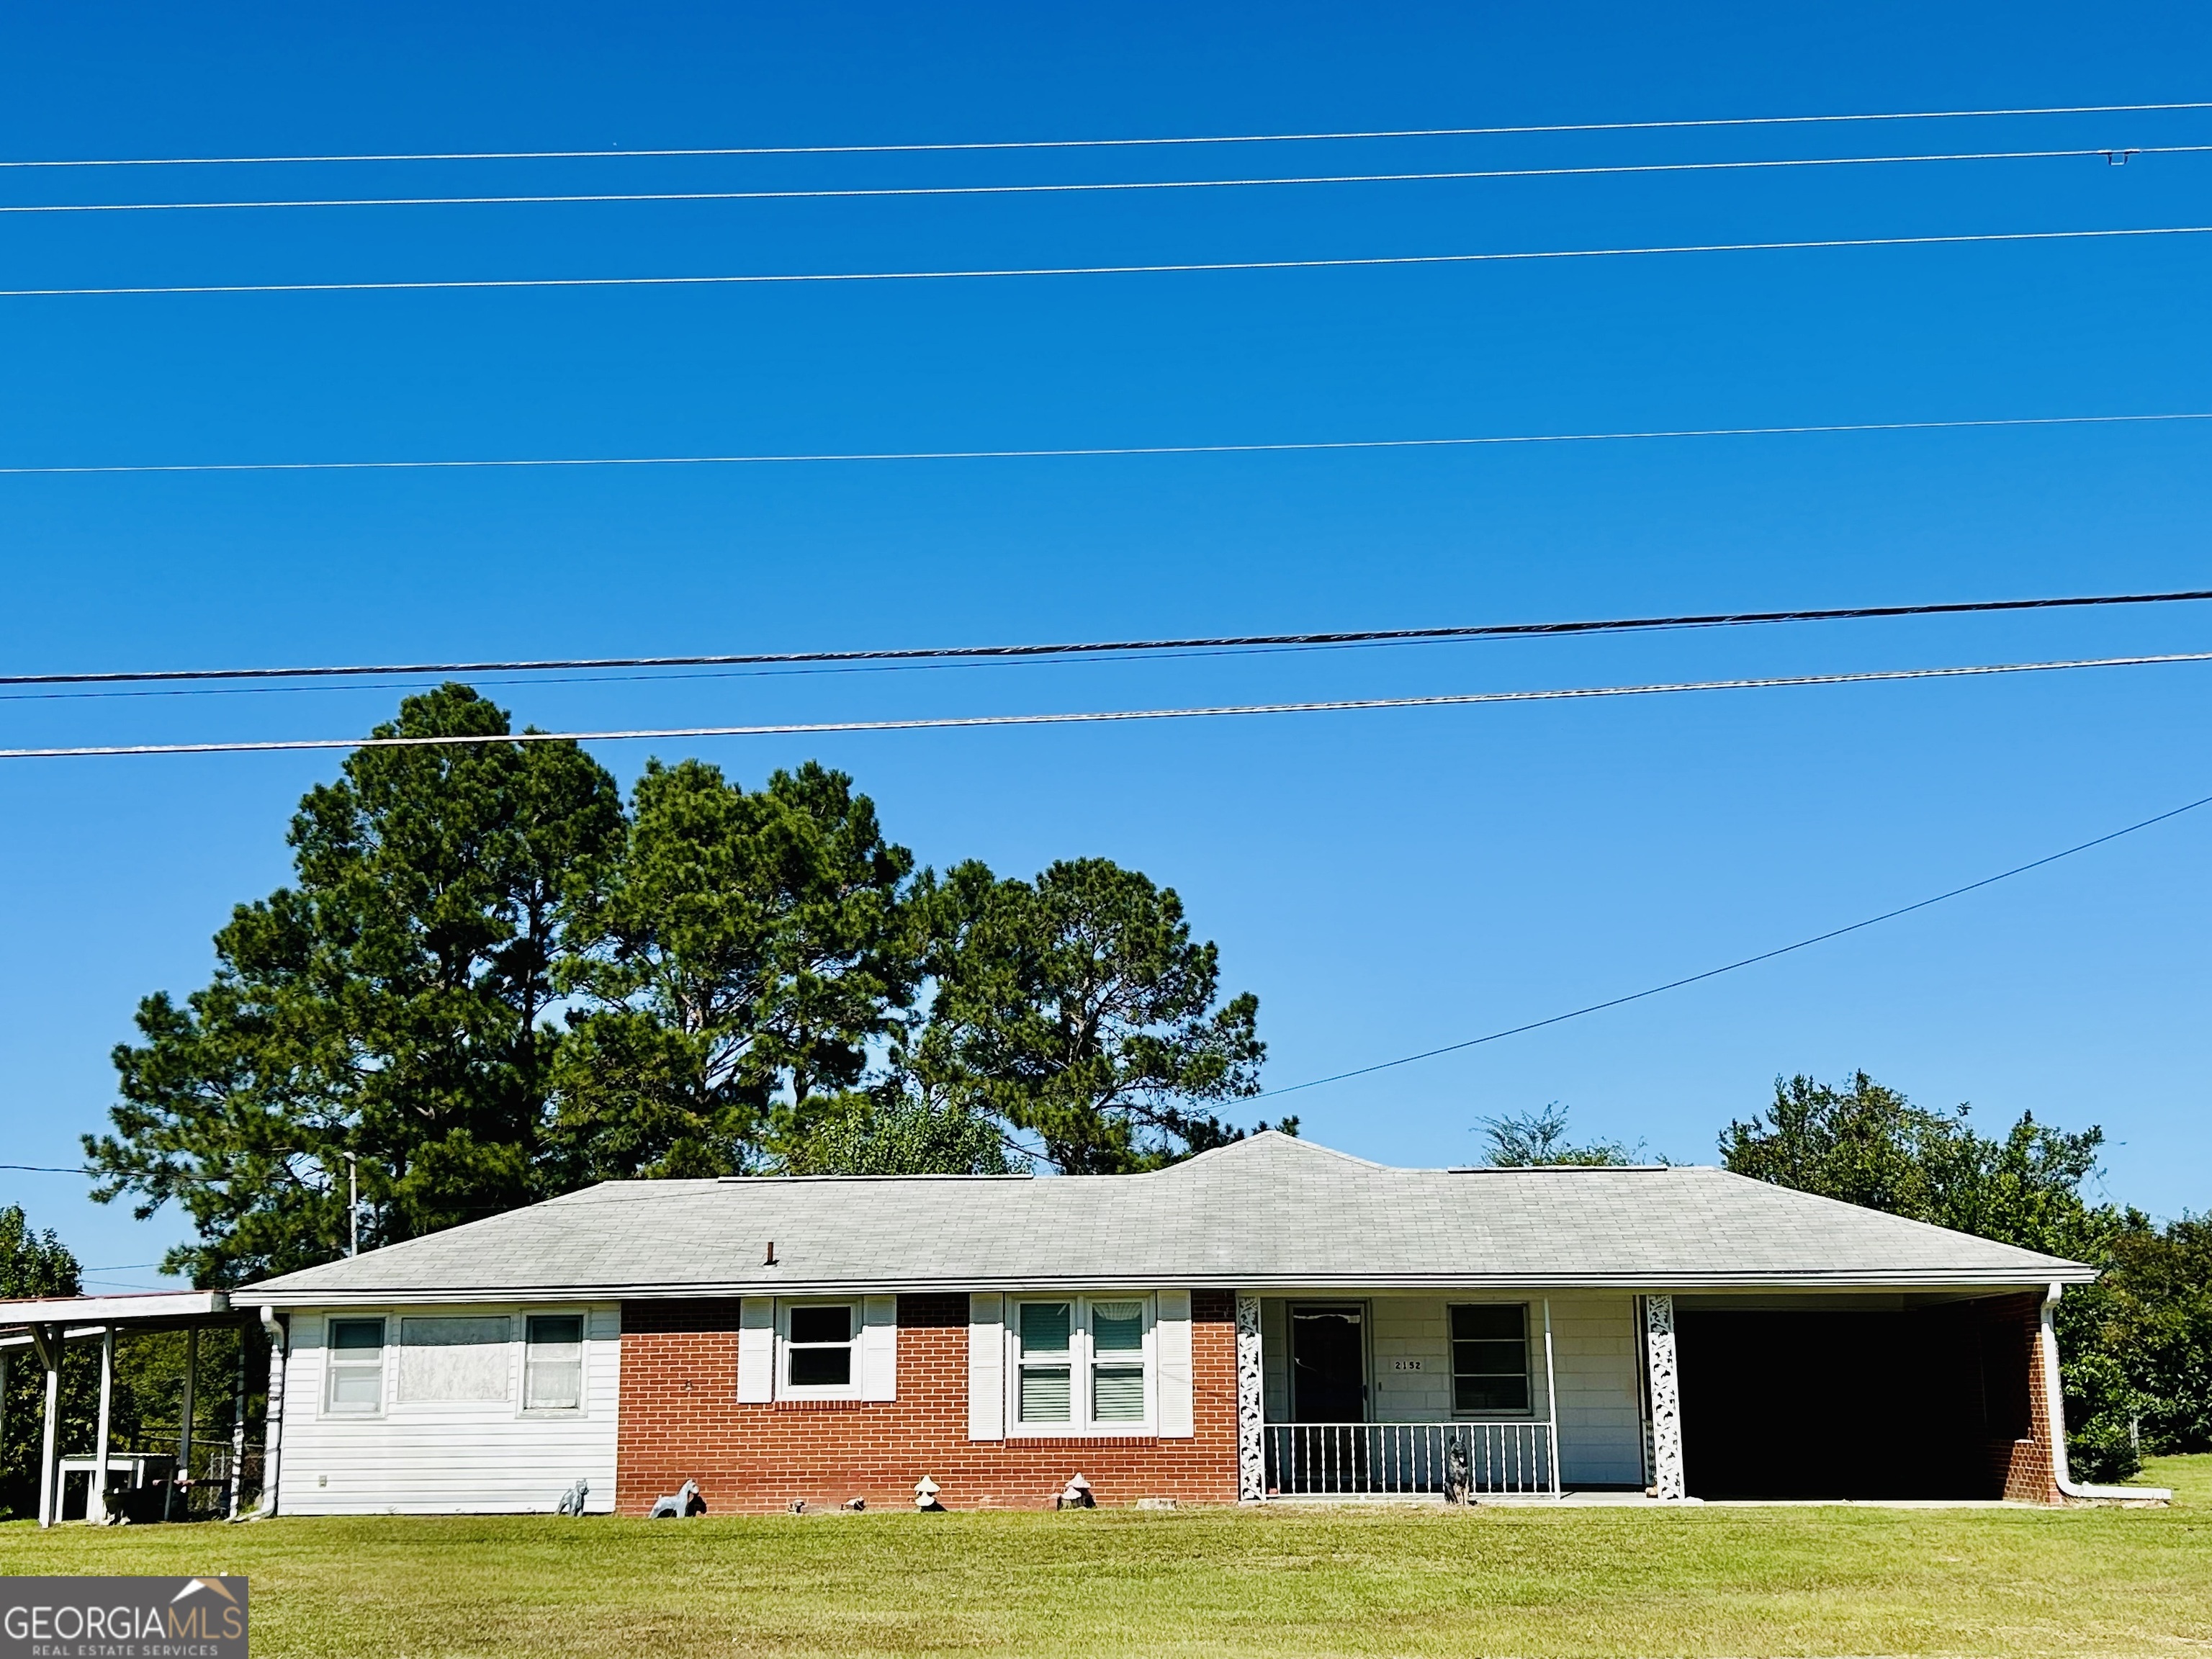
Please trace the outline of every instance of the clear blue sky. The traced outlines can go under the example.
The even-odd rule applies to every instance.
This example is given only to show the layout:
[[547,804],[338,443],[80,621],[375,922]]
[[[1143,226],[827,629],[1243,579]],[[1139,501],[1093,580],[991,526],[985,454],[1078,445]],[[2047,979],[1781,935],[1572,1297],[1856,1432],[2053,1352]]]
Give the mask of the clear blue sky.
[[[471,656],[714,652],[1390,625],[2208,586],[2206,426],[1680,441],[1524,450],[487,473],[0,478],[1,658],[13,672]],[[0,464],[587,455],[1248,441],[2212,410],[2211,246],[2177,240],[1746,254],[1547,264],[737,289],[0,301]],[[1178,887],[1236,988],[1258,992],[1273,1085],[1293,1084],[1631,991],[1965,882],[2208,793],[2206,666],[2018,679],[1169,726],[684,744],[750,781],[811,754],[852,772],[919,857],[1028,872],[1058,855],[1107,854]],[[581,7],[15,7],[0,23],[0,156],[38,157],[818,143],[1228,133],[2169,100],[2208,95],[2212,15],[2187,5],[1511,6]],[[1565,1102],[1577,1128],[1695,1161],[1785,1073],[1869,1071],[1926,1103],[2108,1129],[2110,1192],[2164,1215],[2207,1206],[2208,811],[1979,896],[1634,1008],[1253,1108],[1299,1112],[1314,1139],[1390,1162],[1465,1162],[1480,1117]],[[1115,197],[131,215],[0,221],[2,286],[818,270],[1309,257],[2212,222],[2212,156],[1719,175],[1388,185]],[[112,1098],[108,1054],[142,994],[199,985],[228,908],[284,880],[287,814],[332,758],[296,756],[9,763],[0,773],[0,1162],[69,1164]],[[1379,695],[2208,647],[2212,614],[2170,611],[1113,665],[513,687],[516,715],[546,726],[654,725]],[[0,173],[5,201],[1045,180],[2212,142],[2199,113],[1162,152]],[[351,733],[389,713],[394,689],[0,703],[5,744]],[[0,1188],[120,1285],[182,1229],[89,1205],[71,1177],[0,1174]],[[647,749],[601,748],[626,779]]]

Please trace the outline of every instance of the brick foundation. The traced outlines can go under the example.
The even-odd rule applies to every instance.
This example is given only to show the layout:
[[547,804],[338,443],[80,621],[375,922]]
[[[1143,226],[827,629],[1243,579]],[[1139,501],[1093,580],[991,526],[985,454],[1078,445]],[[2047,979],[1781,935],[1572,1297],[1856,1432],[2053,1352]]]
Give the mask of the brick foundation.
[[1166,1440],[1127,1435],[970,1442],[967,1437],[968,1299],[963,1296],[899,1297],[897,1400],[740,1405],[736,1400],[738,1304],[734,1298],[628,1303],[623,1306],[617,1512],[643,1515],[655,1498],[695,1480],[711,1513],[781,1512],[795,1499],[824,1509],[860,1496],[872,1508],[911,1505],[914,1483],[926,1474],[940,1486],[939,1501],[950,1509],[1046,1507],[1071,1475],[1082,1473],[1102,1505],[1160,1497],[1187,1502],[1235,1502],[1237,1486],[1237,1399],[1233,1297],[1225,1291],[1193,1293],[1194,1437]]

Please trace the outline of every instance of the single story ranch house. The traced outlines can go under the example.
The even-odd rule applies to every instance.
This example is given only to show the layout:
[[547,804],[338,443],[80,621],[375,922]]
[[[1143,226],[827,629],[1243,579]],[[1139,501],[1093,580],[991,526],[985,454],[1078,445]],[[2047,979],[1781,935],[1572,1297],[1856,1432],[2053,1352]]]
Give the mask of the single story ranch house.
[[2046,1503],[2104,1494],[2068,1479],[2048,1304],[2090,1267],[1705,1168],[1390,1169],[1270,1132],[1151,1174],[1073,1177],[761,1177],[617,1182],[231,1292],[275,1334],[268,1461],[276,1510],[292,1514],[551,1510],[580,1480],[586,1510],[640,1515],[690,1480],[711,1513],[910,1504],[925,1479],[945,1508],[1048,1505],[1079,1474],[1100,1504],[1365,1496],[1998,1498]]

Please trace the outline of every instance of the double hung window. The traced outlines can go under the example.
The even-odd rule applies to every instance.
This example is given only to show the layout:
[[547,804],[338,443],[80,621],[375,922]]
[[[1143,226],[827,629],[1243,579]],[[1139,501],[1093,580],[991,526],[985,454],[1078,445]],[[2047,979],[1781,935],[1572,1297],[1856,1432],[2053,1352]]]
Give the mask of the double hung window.
[[1454,1407],[1458,1413],[1526,1413],[1531,1407],[1527,1305],[1521,1304],[1456,1304],[1449,1308]]
[[382,1318],[330,1320],[326,1331],[326,1410],[334,1414],[374,1414],[382,1411],[385,1322]]
[[527,1411],[575,1411],[582,1407],[583,1357],[583,1320],[580,1315],[534,1315],[527,1316],[524,1406]]
[[1140,1429],[1151,1420],[1153,1351],[1152,1312],[1146,1298],[1129,1297],[1077,1297],[1018,1300],[1012,1322],[1013,1421],[1019,1431],[1129,1431]]
[[858,1308],[851,1303],[793,1305],[785,1310],[783,1385],[797,1394],[838,1395],[852,1392],[858,1379],[854,1350],[859,1326]]

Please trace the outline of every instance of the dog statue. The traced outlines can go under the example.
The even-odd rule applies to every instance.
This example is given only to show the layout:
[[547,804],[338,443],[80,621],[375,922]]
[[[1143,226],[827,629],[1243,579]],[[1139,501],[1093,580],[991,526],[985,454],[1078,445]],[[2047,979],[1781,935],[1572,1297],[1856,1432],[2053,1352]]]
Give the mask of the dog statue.
[[706,1513],[708,1506],[699,1492],[696,1480],[687,1480],[678,1492],[657,1498],[650,1510],[648,1518],[687,1518]]

